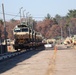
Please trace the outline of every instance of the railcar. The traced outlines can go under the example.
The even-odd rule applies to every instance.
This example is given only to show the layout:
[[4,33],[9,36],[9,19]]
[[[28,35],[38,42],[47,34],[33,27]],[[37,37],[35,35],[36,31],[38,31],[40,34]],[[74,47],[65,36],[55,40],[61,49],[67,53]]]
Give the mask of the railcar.
[[19,24],[21,25],[16,25],[13,31],[14,39],[14,45],[13,45],[16,51],[17,49],[17,52],[20,48],[20,50],[29,48],[33,47],[37,47],[38,46],[43,45],[42,42],[42,35],[38,32],[37,32],[31,28],[23,24]]

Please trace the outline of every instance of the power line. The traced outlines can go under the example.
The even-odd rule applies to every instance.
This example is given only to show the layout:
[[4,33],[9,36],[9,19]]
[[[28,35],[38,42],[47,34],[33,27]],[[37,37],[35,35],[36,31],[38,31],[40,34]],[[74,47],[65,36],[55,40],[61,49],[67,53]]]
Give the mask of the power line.
[[[6,12],[5,15],[14,16],[20,17],[19,16],[19,15],[7,14]],[[0,12],[0,14],[4,14],[2,13]]]
[[[4,15],[13,16],[15,17],[13,18],[20,17],[20,15],[18,15],[19,13],[17,15],[11,14],[4,13],[6,14]],[[34,18],[45,18],[43,17],[31,17]],[[2,13],[0,12],[0,14],[4,14]],[[23,16],[22,15],[22,17],[23,17]]]
[[18,15],[19,13],[13,17],[14,18],[18,17]]

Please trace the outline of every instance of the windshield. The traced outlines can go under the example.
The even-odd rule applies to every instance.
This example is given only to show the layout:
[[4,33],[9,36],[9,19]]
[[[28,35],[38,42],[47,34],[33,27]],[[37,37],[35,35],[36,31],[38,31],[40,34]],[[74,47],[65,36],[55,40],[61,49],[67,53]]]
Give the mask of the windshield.
[[23,32],[28,32],[28,28],[24,28],[20,30]]
[[21,28],[18,28],[14,29],[14,32],[28,32],[28,28],[24,28],[20,29]]
[[14,32],[20,32],[20,28],[16,28],[15,30],[14,28]]

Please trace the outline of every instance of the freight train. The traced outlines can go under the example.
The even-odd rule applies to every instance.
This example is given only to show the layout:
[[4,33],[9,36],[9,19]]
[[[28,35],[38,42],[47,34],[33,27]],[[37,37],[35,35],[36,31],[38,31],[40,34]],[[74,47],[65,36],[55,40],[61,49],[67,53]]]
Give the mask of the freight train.
[[15,50],[19,51],[17,50],[21,49],[19,50],[26,49],[35,47],[42,46],[43,45],[42,40],[43,39],[42,35],[38,32],[34,30],[28,26],[24,24],[18,24],[20,25],[16,25],[13,31],[14,39],[14,45],[13,45]]

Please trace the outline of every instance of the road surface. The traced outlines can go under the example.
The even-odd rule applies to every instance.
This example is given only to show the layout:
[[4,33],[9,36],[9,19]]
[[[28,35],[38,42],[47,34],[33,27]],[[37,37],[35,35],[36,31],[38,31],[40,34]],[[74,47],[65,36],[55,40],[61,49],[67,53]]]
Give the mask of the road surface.
[[4,62],[1,62],[0,65],[0,75],[76,75],[76,50],[72,48],[67,48],[66,46],[62,45],[58,45],[54,48],[50,48],[47,50],[39,50],[28,52],[25,54],[20,55]]

